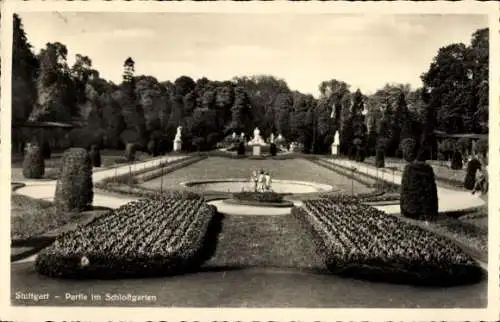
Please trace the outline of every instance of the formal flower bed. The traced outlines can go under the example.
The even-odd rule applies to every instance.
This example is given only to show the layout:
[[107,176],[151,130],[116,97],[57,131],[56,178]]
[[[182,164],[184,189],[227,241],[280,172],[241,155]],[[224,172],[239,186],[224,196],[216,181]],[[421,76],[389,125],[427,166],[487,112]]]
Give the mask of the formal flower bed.
[[204,198],[194,198],[188,199],[171,196],[169,197],[159,197],[131,202],[73,231],[61,234],[51,246],[43,250],[37,258],[35,266],[39,273],[54,277],[85,278],[111,278],[131,276],[146,276],[182,273],[201,265],[203,241],[211,220],[216,213],[215,207],[206,204]]
[[482,270],[472,258],[462,251],[459,247],[447,240],[418,227],[406,223],[396,217],[388,215],[372,207],[360,204],[356,199],[344,195],[337,198],[304,201],[304,209],[298,209],[294,211],[298,218],[307,222],[317,237],[318,249],[324,254],[326,263],[329,270],[335,273],[372,279],[379,279],[397,282],[424,284],[458,284],[478,281],[482,275]]
[[281,203],[283,200],[283,194],[281,194],[274,192],[268,191],[264,192],[260,192],[242,191],[244,192],[233,193],[233,197],[235,200],[248,201],[256,202],[275,203]]

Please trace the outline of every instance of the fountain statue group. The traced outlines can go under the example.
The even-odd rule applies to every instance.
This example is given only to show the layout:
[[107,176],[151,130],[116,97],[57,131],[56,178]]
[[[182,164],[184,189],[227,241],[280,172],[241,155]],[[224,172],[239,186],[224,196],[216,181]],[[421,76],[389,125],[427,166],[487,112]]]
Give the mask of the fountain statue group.
[[272,184],[271,176],[269,171],[264,171],[262,168],[258,173],[255,169],[252,173],[251,178],[252,183],[253,181],[254,192],[261,192],[272,191],[271,188],[271,182]]

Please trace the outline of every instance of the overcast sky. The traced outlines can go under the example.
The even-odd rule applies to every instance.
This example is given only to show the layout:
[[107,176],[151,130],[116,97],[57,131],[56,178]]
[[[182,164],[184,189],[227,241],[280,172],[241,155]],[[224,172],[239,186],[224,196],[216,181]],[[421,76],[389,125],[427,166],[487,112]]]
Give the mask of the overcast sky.
[[336,78],[349,83],[353,89],[359,88],[365,93],[370,93],[388,83],[408,83],[415,87],[421,86],[420,75],[427,70],[431,61],[439,48],[451,43],[460,42],[469,43],[473,31],[488,26],[487,16],[477,15],[393,15],[389,16],[322,14],[249,14],[181,13],[61,13],[32,12],[20,14],[29,41],[37,52],[48,42],[58,41],[66,45],[69,51],[68,60],[71,65],[77,53],[89,56],[102,77],[119,83],[121,79],[123,62],[129,55],[136,61],[136,75],[145,74],[155,76],[159,81],[174,80],[183,74],[197,79],[204,76],[216,80],[226,80],[238,75],[270,74],[285,79],[291,88],[316,95],[320,81]]

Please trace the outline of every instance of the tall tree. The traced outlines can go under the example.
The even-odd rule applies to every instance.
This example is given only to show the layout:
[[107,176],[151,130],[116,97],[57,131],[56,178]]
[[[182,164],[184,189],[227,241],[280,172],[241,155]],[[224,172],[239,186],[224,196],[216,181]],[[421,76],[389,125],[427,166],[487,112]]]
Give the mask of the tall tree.
[[38,73],[38,61],[36,57],[32,52],[32,48],[27,39],[20,17],[14,13],[13,25],[12,64],[12,118],[13,122],[24,122],[29,116],[36,101],[37,92],[35,79]]

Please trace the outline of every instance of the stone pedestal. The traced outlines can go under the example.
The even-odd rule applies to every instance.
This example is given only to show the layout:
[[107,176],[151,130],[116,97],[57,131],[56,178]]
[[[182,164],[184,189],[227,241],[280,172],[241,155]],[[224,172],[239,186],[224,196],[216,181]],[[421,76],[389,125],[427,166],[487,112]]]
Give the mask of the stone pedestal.
[[334,155],[338,155],[338,145],[333,145],[335,144],[331,145],[331,154]]
[[255,156],[259,156],[261,153],[261,147],[259,146],[253,146],[253,155]]
[[173,149],[174,152],[179,152],[181,149],[181,143],[183,143],[179,140],[174,140]]

